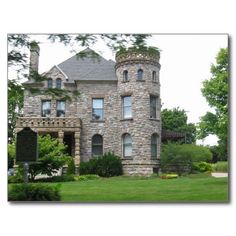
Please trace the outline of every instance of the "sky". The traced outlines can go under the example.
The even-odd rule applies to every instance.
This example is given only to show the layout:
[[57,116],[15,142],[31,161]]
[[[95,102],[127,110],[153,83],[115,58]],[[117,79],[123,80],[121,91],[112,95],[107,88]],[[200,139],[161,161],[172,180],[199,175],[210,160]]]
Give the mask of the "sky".
[[[211,64],[215,62],[215,58],[220,49],[228,46],[228,36],[224,34],[156,34],[147,40],[147,45],[158,47],[161,51],[160,61],[161,67],[160,74],[162,109],[166,108],[171,109],[177,107],[186,111],[188,118],[188,122],[197,124],[199,122],[199,118],[209,111],[215,112],[208,105],[205,99],[201,94],[202,82],[211,77],[210,68]],[[52,43],[48,40],[46,40],[46,35],[31,35],[31,38],[40,42],[39,72],[42,73],[49,70],[53,66],[58,64],[69,58],[85,48],[79,47],[81,48],[67,46],[67,47],[60,43]],[[91,47],[105,58],[115,60],[115,55],[105,46],[104,42],[100,41],[98,43]],[[207,145],[213,145],[217,144],[217,136],[211,135],[203,140],[198,140],[197,143]]]

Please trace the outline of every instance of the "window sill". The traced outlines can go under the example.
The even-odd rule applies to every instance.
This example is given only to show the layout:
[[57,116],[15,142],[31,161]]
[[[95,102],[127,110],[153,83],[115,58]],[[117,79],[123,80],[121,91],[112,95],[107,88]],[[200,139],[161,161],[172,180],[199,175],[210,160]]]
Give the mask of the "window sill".
[[145,82],[145,80],[136,80],[136,82]]
[[133,157],[124,157],[122,158],[120,159],[122,160],[133,160]]
[[151,120],[155,121],[160,122],[160,119],[156,118],[149,118],[149,120]]
[[152,81],[153,83],[158,84],[160,83],[157,81]]
[[133,118],[123,118],[125,119],[121,119],[120,121],[133,121]]
[[122,81],[122,83],[126,83],[131,82],[129,80],[127,81]]
[[105,123],[105,120],[92,120],[89,122],[94,123]]

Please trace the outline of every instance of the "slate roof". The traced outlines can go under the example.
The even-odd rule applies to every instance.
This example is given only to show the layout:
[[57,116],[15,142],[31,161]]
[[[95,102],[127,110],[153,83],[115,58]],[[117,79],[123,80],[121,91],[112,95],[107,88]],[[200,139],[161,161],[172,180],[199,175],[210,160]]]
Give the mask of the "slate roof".
[[58,65],[57,66],[68,76],[68,80],[72,82],[72,81],[79,80],[102,80],[111,81],[109,80],[115,81],[117,80],[115,72],[115,62],[111,60],[107,60],[98,54],[96,52],[97,56],[97,57],[92,56],[92,53],[96,53],[94,51],[88,48],[79,53],[89,53],[84,57],[78,57],[78,55],[75,55],[63,62]]

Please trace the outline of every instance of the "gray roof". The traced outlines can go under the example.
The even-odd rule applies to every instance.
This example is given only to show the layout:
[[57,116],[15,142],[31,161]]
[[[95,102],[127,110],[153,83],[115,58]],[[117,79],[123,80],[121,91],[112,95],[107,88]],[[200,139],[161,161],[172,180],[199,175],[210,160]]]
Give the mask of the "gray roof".
[[[115,62],[111,60],[107,60],[92,50],[88,48],[79,53],[85,56],[81,57],[77,55],[77,54],[73,56],[65,61],[59,64],[58,66],[68,77],[68,81],[83,80],[117,80],[115,72]],[[97,56],[95,57],[91,55],[95,53]]]

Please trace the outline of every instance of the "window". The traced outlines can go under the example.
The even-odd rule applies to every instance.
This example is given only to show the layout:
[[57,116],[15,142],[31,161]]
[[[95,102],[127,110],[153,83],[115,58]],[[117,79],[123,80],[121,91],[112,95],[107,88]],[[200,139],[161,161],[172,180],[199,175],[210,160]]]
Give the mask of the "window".
[[57,117],[65,117],[65,101],[57,101]]
[[97,134],[93,136],[92,139],[92,156],[96,156],[103,155],[103,137],[101,135]]
[[126,119],[132,118],[132,101],[131,96],[126,96],[124,97],[123,98],[123,118]]
[[150,96],[150,118],[157,118],[157,97],[155,96]]
[[103,120],[104,118],[103,109],[104,111],[103,105],[104,107],[103,103],[104,105],[104,99],[93,99],[92,102],[92,119],[95,120]]
[[152,158],[156,158],[157,156],[157,143],[158,135],[156,134],[152,134],[151,139],[151,156]]
[[56,87],[57,89],[61,89],[61,79],[59,78],[57,79],[56,80]]
[[143,80],[143,70],[141,69],[138,70],[137,79],[139,80]]
[[152,74],[152,80],[153,82],[157,82],[156,71],[153,71]]
[[47,82],[47,86],[48,88],[52,88],[52,79],[48,79]]
[[124,158],[131,157],[132,155],[132,139],[130,134],[124,134],[123,137],[123,156]]
[[126,82],[128,81],[128,71],[126,70],[124,71],[123,72],[123,81]]
[[46,101],[42,101],[42,117],[50,117],[51,113],[51,101],[49,100],[44,100]]

